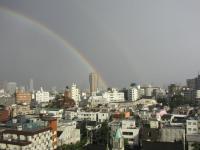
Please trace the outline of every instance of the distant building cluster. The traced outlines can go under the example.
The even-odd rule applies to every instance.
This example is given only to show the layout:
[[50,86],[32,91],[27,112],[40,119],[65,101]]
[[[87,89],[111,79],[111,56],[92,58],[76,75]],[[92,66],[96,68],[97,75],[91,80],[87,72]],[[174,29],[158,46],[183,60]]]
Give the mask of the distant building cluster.
[[8,82],[5,88],[0,89],[0,149],[38,149],[42,150],[51,149],[61,149],[66,146],[80,146],[85,149],[94,148],[115,150],[138,149],[151,150],[160,149],[167,150],[171,149],[186,150],[193,150],[194,146],[200,144],[200,113],[199,109],[200,95],[200,78],[199,74],[196,78],[186,80],[186,85],[183,86],[175,84],[170,84],[167,89],[151,85],[141,85],[133,83],[123,89],[111,87],[103,88],[98,73],[91,73],[89,76],[89,89],[80,89],[75,82],[58,92],[55,87],[51,90],[46,90],[42,87],[37,90],[33,85],[33,79],[30,80],[28,88],[24,86],[19,86],[14,82]]

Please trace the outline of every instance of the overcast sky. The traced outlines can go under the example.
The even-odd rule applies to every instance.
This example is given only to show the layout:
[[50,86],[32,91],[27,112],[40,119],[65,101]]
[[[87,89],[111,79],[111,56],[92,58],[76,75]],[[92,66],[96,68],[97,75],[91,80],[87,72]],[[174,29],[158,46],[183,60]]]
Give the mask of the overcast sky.
[[[200,1],[196,0],[169,0],[165,1],[157,0],[148,1],[124,0],[43,0],[34,0],[30,1],[24,0],[0,0],[0,6],[28,17],[35,21],[48,27],[48,29],[55,33],[79,50],[93,65],[106,81],[109,86],[116,86],[123,87],[128,86],[131,82],[151,84],[163,86],[172,82],[185,84],[185,79],[195,77],[200,70],[200,18]],[[67,48],[53,36],[49,34],[36,25],[27,20],[22,17],[11,15],[4,9],[0,8],[0,81],[15,81],[20,84],[28,84],[28,80],[32,77],[37,86],[43,85],[47,87],[56,86],[61,88],[74,82],[83,87],[88,87],[88,75],[91,71],[86,64],[69,49]]]

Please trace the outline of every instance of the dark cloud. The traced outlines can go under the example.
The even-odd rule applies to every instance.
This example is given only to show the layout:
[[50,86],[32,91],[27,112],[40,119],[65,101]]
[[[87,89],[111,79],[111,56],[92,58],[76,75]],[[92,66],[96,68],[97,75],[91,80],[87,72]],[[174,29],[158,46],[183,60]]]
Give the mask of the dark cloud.
[[[151,1],[135,1],[129,0],[125,1],[117,0],[100,0],[83,0],[85,1],[78,0],[68,1],[62,0],[58,1],[50,0],[38,0],[30,1],[22,0],[18,1],[4,0],[0,0],[0,6],[5,7],[30,17],[47,26],[81,51],[85,56],[89,60],[108,82],[109,85],[120,86],[124,86],[132,82],[150,83],[162,85],[171,82],[179,82],[184,83],[185,79],[195,76],[199,69],[200,58],[198,59],[200,44],[199,40],[200,32],[200,22],[198,18],[200,11],[198,7],[200,2],[196,1],[181,1],[177,0],[161,1],[157,0]],[[88,69],[83,67],[82,62],[62,47],[51,37],[29,25],[25,25],[21,28],[21,21],[6,14],[0,14],[0,69],[2,73],[0,80],[15,80],[23,83],[30,78],[35,78],[39,84],[43,84],[60,86],[75,81],[86,86],[88,85]]]

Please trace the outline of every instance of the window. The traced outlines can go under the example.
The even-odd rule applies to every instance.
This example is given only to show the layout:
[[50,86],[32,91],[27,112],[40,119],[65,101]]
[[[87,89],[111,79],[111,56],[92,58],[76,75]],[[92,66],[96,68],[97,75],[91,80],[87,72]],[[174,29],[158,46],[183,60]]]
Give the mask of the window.
[[196,125],[196,122],[193,122],[193,125]]
[[188,122],[188,125],[191,125],[191,122]]
[[133,133],[131,132],[124,132],[121,134],[126,135],[133,135]]
[[193,128],[193,131],[197,131],[197,129],[195,128]]
[[151,132],[148,132],[148,136],[151,137]]
[[188,131],[191,131],[191,128],[188,128]]

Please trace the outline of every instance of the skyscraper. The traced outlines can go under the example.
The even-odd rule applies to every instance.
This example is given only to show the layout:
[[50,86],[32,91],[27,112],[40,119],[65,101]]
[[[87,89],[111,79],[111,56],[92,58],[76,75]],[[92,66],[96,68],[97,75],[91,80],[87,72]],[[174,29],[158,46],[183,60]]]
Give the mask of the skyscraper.
[[92,93],[97,91],[98,87],[98,77],[97,73],[92,72],[92,74],[91,72],[89,76],[90,90],[90,94],[92,94]]

